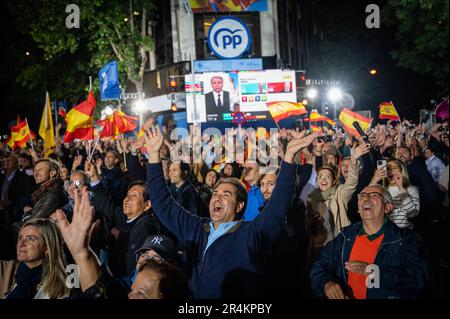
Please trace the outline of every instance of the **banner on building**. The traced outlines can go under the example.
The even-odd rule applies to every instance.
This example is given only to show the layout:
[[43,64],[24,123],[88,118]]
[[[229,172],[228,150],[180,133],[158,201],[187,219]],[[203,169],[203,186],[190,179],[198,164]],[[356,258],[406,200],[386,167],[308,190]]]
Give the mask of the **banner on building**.
[[226,1],[220,0],[189,0],[188,2],[191,9],[193,13],[200,12],[244,12],[242,11],[255,12],[268,11],[268,0],[230,0]]

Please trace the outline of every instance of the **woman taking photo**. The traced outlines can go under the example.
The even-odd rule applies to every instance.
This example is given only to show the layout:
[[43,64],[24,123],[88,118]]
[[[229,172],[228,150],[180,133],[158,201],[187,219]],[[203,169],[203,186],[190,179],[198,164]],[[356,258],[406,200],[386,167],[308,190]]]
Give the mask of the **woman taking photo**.
[[398,227],[402,228],[413,229],[414,225],[412,220],[418,215],[420,207],[419,192],[417,187],[410,185],[407,169],[403,163],[395,158],[387,162],[386,168],[380,167],[376,170],[370,185],[382,182],[381,183],[388,191],[392,197],[394,207],[392,212],[389,217]]

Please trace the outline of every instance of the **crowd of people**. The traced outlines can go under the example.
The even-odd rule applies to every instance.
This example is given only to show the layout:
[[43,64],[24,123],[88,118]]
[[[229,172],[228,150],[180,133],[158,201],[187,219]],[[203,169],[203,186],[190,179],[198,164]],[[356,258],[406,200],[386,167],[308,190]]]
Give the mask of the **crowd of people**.
[[[117,298],[141,299],[292,298],[367,299],[394,299],[440,297],[435,288],[443,273],[448,275],[448,204],[449,152],[448,123],[435,124],[431,128],[406,121],[378,124],[367,130],[365,136],[352,136],[342,129],[323,127],[319,131],[280,129],[274,139],[278,144],[262,144],[271,161],[262,160],[261,147],[250,152],[248,144],[243,161],[213,157],[213,150],[226,151],[226,140],[244,132],[241,128],[229,131],[221,138],[206,135],[201,138],[202,154],[187,153],[190,160],[180,156],[181,147],[169,138],[173,127],[159,127],[150,116],[145,125],[144,136],[102,140],[98,143],[82,141],[66,144],[56,135],[56,146],[46,159],[40,142],[13,150],[0,141],[1,175],[0,232],[0,298],[10,299]],[[191,146],[195,129],[191,127],[191,134],[181,144]],[[67,272],[71,265],[77,265],[75,273]]]

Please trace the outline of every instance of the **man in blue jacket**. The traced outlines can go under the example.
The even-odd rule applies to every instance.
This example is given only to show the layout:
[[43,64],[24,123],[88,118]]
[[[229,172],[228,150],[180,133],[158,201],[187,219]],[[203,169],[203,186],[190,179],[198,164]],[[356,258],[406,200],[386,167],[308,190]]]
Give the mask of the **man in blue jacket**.
[[155,214],[163,225],[177,237],[188,249],[192,271],[190,285],[194,298],[253,298],[263,296],[262,269],[264,254],[277,238],[284,225],[284,217],[291,204],[294,191],[296,165],[292,163],[295,155],[300,149],[308,146],[317,136],[317,132],[305,137],[303,133],[291,132],[293,138],[287,146],[284,162],[282,162],[277,184],[270,199],[263,212],[250,223],[243,222],[241,219],[247,203],[247,192],[241,182],[235,178],[225,178],[215,187],[209,206],[210,219],[195,216],[175,202],[170,193],[164,178],[159,156],[159,150],[164,142],[159,129],[150,129],[145,135],[149,161],[147,168],[149,193]]
[[386,299],[417,298],[422,297],[429,285],[429,271],[428,266],[422,256],[421,245],[412,231],[400,229],[386,217],[393,210],[392,199],[389,193],[380,185],[373,185],[365,188],[358,195],[358,208],[362,221],[348,226],[332,241],[325,246],[311,269],[310,276],[311,287],[315,295],[332,299]]

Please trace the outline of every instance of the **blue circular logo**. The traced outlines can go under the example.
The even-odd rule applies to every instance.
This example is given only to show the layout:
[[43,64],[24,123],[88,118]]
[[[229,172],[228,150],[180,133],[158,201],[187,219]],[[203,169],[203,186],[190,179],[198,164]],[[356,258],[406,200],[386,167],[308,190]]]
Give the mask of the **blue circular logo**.
[[208,45],[211,50],[218,58],[225,59],[230,59],[239,58],[249,50],[251,43],[251,37],[250,32],[245,23],[240,19],[233,17],[224,17],[226,18],[221,18],[215,21],[211,26],[208,33]]
[[237,125],[241,125],[245,123],[245,114],[241,112],[236,112],[235,114],[234,112],[233,118],[233,122]]

